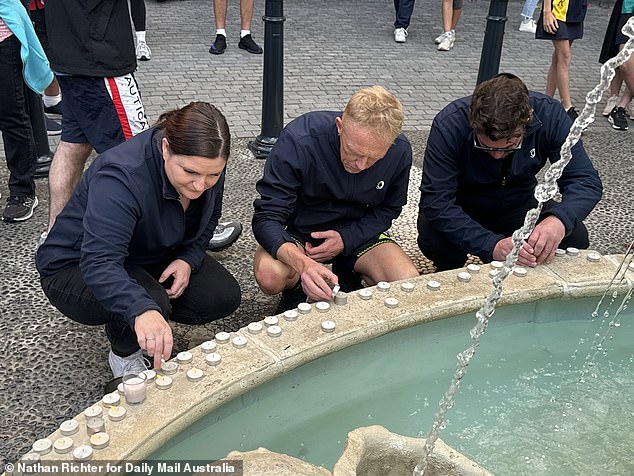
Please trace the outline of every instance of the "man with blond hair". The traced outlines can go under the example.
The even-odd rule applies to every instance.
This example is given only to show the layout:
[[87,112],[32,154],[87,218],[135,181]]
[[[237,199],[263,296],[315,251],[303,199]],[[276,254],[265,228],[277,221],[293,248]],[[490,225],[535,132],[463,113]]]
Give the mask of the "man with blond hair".
[[[314,300],[330,300],[332,286],[339,284],[345,291],[360,286],[360,279],[371,285],[381,281],[395,281],[419,275],[414,264],[386,232],[406,202],[412,152],[410,144],[401,131],[404,116],[402,106],[396,97],[379,85],[362,89],[352,96],[343,112],[320,111],[304,114],[287,125],[280,135],[267,160],[263,176],[255,186],[261,197],[254,201],[253,232],[259,244],[254,259],[255,278],[265,294],[283,293],[278,312],[294,307],[308,297]],[[326,267],[326,263],[332,263],[332,270]]]

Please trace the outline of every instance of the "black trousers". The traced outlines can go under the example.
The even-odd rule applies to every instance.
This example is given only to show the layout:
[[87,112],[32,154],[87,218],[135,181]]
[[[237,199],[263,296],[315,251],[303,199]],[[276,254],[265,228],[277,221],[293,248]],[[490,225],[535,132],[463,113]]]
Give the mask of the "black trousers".
[[0,115],[0,124],[9,176],[8,186],[10,195],[25,196],[35,196],[35,190],[34,176],[36,165],[36,155],[34,138],[29,115],[29,102],[26,95],[39,95],[26,86],[22,74],[23,65],[20,54],[20,41],[13,35],[0,42]]
[[[168,263],[164,263],[148,266],[126,266],[126,271],[138,284],[142,286],[159,306],[164,317],[183,324],[200,325],[228,316],[240,305],[241,291],[236,279],[220,264],[210,256],[206,255],[200,268],[191,274],[188,286],[179,298],[170,300],[167,295],[164,284],[169,287],[170,283],[159,284],[158,279]],[[78,266],[72,266],[53,275],[41,279],[41,285],[50,302],[61,312],[74,321],[89,325],[105,325],[107,335],[114,353],[122,357],[126,357],[137,351],[139,347],[134,329],[120,316],[105,309],[85,283],[82,277]]]
[[[459,247],[450,242],[444,233],[432,227],[427,220],[423,213],[419,210],[418,223],[418,236],[417,243],[423,254],[428,258],[433,261],[437,271],[441,271],[463,267],[467,259],[468,250],[464,251]],[[523,226],[526,210],[521,210],[513,216],[501,216],[494,213],[487,215],[488,221],[484,226],[491,231],[508,237],[517,229]],[[575,247],[581,249],[587,249],[589,245],[588,230],[580,220],[577,225],[568,236],[564,238],[559,246],[560,248]],[[544,204],[540,220],[548,216],[547,211],[554,204],[553,200]],[[481,257],[484,261],[488,261]]]

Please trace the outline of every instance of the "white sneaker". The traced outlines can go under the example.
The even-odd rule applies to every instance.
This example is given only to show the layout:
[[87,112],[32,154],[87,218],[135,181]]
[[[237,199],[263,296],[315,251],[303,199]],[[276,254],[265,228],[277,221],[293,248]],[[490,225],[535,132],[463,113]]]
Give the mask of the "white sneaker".
[[146,367],[141,348],[139,350],[127,357],[121,357],[115,354],[110,349],[109,356],[109,364],[113,373],[114,378],[122,377],[125,373],[132,372],[140,372],[146,370]]
[[526,18],[524,17],[521,22],[519,26],[519,31],[521,32],[525,32],[535,34],[537,26],[537,25],[536,21],[531,18]]
[[408,34],[407,30],[404,28],[396,28],[394,31],[394,38],[395,42],[400,43],[405,43],[407,38]]
[[[444,37],[445,33],[444,31],[443,33],[442,33],[434,39],[434,43],[436,44],[440,44],[440,43]],[[455,37],[455,30],[452,29],[451,32]]]
[[618,95],[612,95],[614,96],[610,96],[607,100],[606,105],[602,113],[603,116],[608,117],[614,108],[618,104],[620,99]]
[[438,45],[437,49],[440,51],[447,51],[451,50],[454,46],[455,40],[455,34],[453,30],[448,32],[443,33],[443,37]]
[[630,119],[634,120],[634,100],[631,100],[625,108],[627,113],[630,118]]
[[149,47],[146,42],[142,41],[137,42],[136,51],[136,58],[139,60],[145,61],[149,61],[151,58],[151,51]]

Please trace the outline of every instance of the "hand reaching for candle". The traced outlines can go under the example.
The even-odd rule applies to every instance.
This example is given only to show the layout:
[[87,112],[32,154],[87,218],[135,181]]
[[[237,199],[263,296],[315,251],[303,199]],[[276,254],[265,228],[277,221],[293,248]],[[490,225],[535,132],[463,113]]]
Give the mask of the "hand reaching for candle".
[[162,357],[166,360],[170,359],[173,342],[173,338],[171,328],[161,313],[155,310],[149,310],[136,317],[134,327],[140,348],[147,352],[148,356],[153,357],[153,368],[160,368]]

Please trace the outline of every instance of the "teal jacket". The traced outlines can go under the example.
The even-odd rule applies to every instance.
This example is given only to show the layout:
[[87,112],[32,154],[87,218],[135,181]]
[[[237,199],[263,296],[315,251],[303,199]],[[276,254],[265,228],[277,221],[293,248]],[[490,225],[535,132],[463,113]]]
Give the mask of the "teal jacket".
[[41,94],[45,88],[49,86],[54,77],[47,59],[39,40],[36,35],[34,28],[28,13],[19,0],[2,0],[0,3],[0,16],[9,28],[21,43],[21,57],[23,64],[23,77],[26,84],[33,90]]

